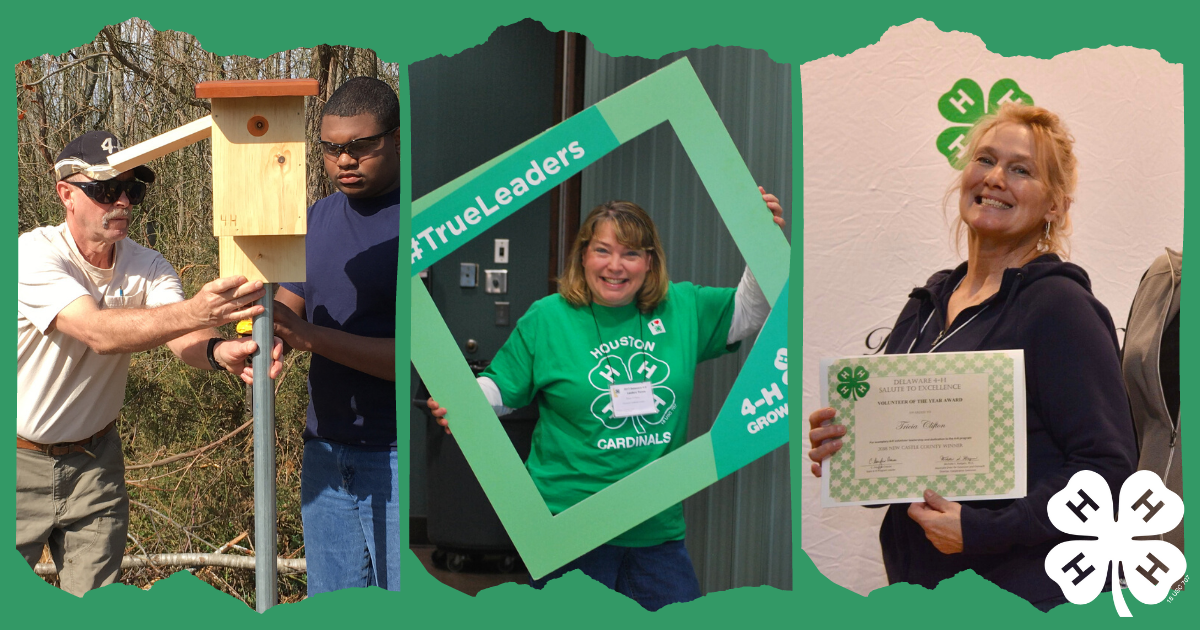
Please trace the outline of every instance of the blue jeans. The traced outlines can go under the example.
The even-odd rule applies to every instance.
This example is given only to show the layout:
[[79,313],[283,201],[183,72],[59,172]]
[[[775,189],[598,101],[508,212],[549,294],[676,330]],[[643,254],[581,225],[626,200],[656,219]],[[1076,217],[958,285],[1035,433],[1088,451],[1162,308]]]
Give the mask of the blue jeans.
[[700,597],[701,593],[694,567],[683,541],[669,541],[661,544],[647,547],[624,547],[605,544],[538,580],[530,579],[530,585],[537,589],[543,588],[547,582],[576,569],[610,588],[634,600],[648,610],[655,611],[669,604],[691,601]]
[[377,586],[397,592],[400,587],[400,568],[403,546],[400,539],[397,451],[372,451],[312,438],[305,444],[301,480],[301,506],[307,565],[309,595],[354,587]]

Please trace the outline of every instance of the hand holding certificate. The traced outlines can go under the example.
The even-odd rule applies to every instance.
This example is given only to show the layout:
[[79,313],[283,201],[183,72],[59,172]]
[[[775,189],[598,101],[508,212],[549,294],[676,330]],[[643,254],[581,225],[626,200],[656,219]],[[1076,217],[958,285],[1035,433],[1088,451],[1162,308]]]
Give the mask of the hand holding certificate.
[[822,462],[822,503],[824,507],[924,501],[927,488],[950,500],[1016,498],[1026,496],[1024,360],[1021,350],[858,357],[822,360],[819,384],[822,405],[835,409],[835,422],[845,427],[841,450]]

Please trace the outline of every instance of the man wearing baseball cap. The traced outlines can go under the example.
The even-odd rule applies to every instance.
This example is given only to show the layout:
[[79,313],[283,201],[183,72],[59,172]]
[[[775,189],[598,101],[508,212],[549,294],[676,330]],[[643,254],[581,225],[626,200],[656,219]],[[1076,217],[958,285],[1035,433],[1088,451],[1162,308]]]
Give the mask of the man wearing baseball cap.
[[[118,138],[106,131],[92,131],[69,142],[55,162],[56,192],[65,209],[66,221],[59,226],[38,228],[18,238],[18,366],[16,547],[33,566],[48,543],[63,589],[76,595],[118,580],[125,545],[129,506],[120,438],[114,426],[122,404],[131,354],[166,344],[183,362],[201,369],[225,369],[250,382],[252,371],[244,362],[257,349],[253,340],[223,340],[213,327],[261,313],[262,283],[235,276],[206,284],[192,299],[185,300],[178,275],[159,253],[127,239],[132,207],[142,202],[156,174],[144,165],[120,173],[108,165],[108,156],[122,150]],[[271,375],[273,379],[281,369],[277,339]]]

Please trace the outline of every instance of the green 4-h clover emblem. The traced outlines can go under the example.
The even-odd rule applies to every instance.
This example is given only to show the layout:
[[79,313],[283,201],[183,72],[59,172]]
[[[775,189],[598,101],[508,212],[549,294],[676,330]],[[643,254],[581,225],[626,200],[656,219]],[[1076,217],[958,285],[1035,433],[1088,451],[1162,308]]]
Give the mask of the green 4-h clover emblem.
[[1186,572],[1186,563],[1183,553],[1169,542],[1147,538],[1174,530],[1184,515],[1184,504],[1179,496],[1165,487],[1158,475],[1151,471],[1138,471],[1126,479],[1120,489],[1115,521],[1112,498],[1108,483],[1097,473],[1085,470],[1074,474],[1065,488],[1052,496],[1047,506],[1049,520],[1063,533],[1091,538],[1058,543],[1046,556],[1045,569],[1050,578],[1058,583],[1068,601],[1078,604],[1090,603],[1101,591],[1110,575],[1114,605],[1122,618],[1132,616],[1118,585],[1119,564],[1131,594],[1144,604],[1161,603],[1171,588]]
[[962,161],[966,147],[966,136],[972,126],[986,114],[997,111],[1002,104],[1009,102],[1019,102],[1029,105],[1034,105],[1033,97],[1021,90],[1015,80],[1006,78],[996,81],[992,86],[985,101],[982,89],[974,80],[964,78],[959,80],[945,93],[938,100],[938,110],[946,120],[958,124],[944,130],[937,138],[936,145],[939,152],[943,154],[954,168],[961,170],[963,166]]
[[856,366],[852,368],[848,366],[838,372],[837,377],[839,382],[835,388],[844,399],[851,399],[856,400],[864,397],[870,391],[870,385],[865,381],[870,375],[867,369],[862,366]]

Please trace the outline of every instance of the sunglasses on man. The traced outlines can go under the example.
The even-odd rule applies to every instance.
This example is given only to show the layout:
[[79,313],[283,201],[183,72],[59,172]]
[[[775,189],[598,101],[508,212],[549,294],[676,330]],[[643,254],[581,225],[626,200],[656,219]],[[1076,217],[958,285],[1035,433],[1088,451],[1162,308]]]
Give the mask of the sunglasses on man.
[[147,190],[146,183],[135,180],[122,181],[114,179],[102,181],[77,181],[63,180],[67,183],[77,187],[88,197],[101,204],[111,204],[118,201],[123,192],[127,195],[130,205],[138,205],[144,200]]
[[355,139],[347,143],[341,144],[320,140],[318,142],[324,155],[337,160],[344,151],[353,159],[357,159],[364,155],[377,151],[382,147],[384,138],[396,131],[400,127],[395,127],[389,130],[371,136]]

